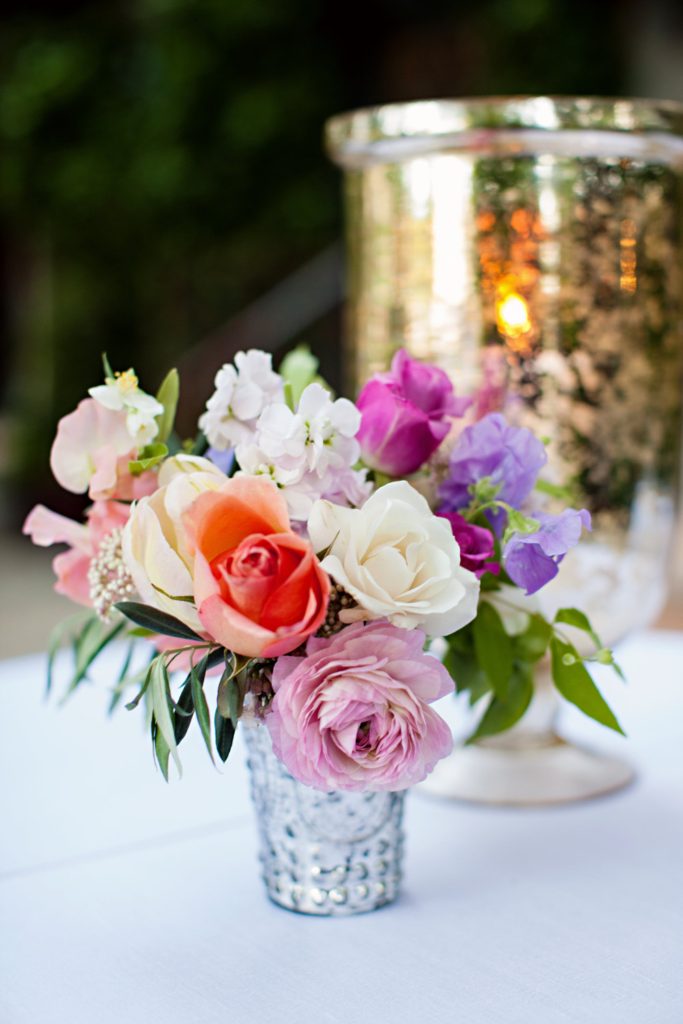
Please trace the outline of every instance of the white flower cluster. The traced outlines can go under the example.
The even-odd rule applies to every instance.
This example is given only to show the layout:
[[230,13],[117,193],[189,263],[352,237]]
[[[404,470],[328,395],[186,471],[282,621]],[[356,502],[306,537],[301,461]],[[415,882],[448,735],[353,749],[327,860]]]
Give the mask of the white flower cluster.
[[257,420],[264,409],[272,403],[282,403],[284,399],[284,387],[282,378],[272,370],[272,357],[263,351],[250,350],[237,353],[234,364],[224,364],[215,377],[215,391],[207,403],[206,410],[199,420],[199,426],[213,448],[223,451],[248,442],[252,439]]
[[266,475],[282,488],[292,519],[306,521],[315,500],[324,498],[343,504],[361,505],[371,492],[365,472],[352,469],[361,454],[355,437],[360,427],[360,414],[353,403],[345,399],[332,400],[328,391],[318,383],[312,383],[303,389],[296,411],[286,405],[284,381],[272,370],[271,355],[253,350],[236,355],[235,365],[225,365],[216,377],[216,388],[199,423],[212,447],[223,450],[234,445],[236,459],[241,471],[248,475]]
[[136,447],[141,448],[153,441],[158,432],[157,418],[164,410],[162,404],[156,399],[139,388],[138,379],[133,368],[112,377],[107,377],[105,384],[90,388],[88,394],[102,406],[113,411],[126,411],[126,429]]

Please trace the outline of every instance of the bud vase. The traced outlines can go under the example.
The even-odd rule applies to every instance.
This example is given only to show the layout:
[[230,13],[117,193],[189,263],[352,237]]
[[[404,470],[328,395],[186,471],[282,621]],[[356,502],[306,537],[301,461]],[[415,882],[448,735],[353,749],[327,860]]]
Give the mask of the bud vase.
[[395,900],[398,894],[401,877],[403,842],[402,820],[405,792],[323,792],[307,786],[294,779],[274,753],[268,731],[261,723],[253,722],[244,729],[251,780],[251,788],[260,834],[260,856],[267,895],[277,905],[299,913],[322,916],[343,916],[375,910]]

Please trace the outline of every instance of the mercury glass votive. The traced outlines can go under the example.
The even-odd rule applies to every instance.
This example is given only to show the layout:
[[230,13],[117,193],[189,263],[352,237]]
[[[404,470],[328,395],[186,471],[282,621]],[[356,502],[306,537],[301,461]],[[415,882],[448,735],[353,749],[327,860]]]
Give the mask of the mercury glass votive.
[[[544,612],[576,603],[588,613],[605,643],[612,645],[633,629],[650,624],[665,600],[678,485],[682,356],[683,106],[676,103],[588,98],[515,97],[394,104],[340,115],[327,124],[327,147],[333,159],[344,169],[348,256],[346,363],[351,394],[373,373],[385,369],[401,345],[417,357],[437,363],[451,375],[458,393],[476,392],[475,416],[497,409],[548,440],[548,481],[565,490],[573,506],[590,509],[594,532],[566,558],[558,577],[538,595]],[[579,748],[567,779],[567,746],[548,725],[533,731],[533,703],[515,738],[457,751],[430,778],[429,786],[473,800],[529,803],[593,795],[623,785],[632,775],[626,764],[594,755],[582,762]],[[511,780],[531,748],[535,759],[519,786]],[[481,764],[495,746],[496,761]],[[545,772],[543,788],[533,782]]]
[[325,792],[311,788],[294,779],[273,752],[269,732],[263,724],[254,723],[244,729],[248,755],[252,793],[260,835],[260,854],[267,894],[272,901],[289,910],[316,916],[346,916],[375,910],[395,900],[398,894],[402,872],[403,840],[402,820],[405,792]]

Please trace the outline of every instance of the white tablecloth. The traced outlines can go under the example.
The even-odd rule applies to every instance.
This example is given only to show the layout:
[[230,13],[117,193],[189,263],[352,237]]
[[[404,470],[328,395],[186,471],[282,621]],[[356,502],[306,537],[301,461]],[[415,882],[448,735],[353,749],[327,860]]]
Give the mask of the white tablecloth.
[[94,682],[63,708],[42,700],[45,660],[33,657],[0,663],[0,830],[0,1023],[5,1024],[352,1024],[369,1021],[492,1024],[681,1024],[683,1020],[683,636],[651,632],[629,642],[620,652],[629,686],[605,678],[606,690],[630,737],[628,744],[567,710],[565,732],[632,757],[639,765],[639,782],[625,793],[581,805],[543,810],[500,810],[439,803],[412,793],[408,800],[406,877],[401,901],[374,914],[348,919],[309,919],[275,908],[264,898],[256,858],[256,840],[240,746],[220,773],[210,765],[198,734],[183,743],[185,778],[167,786],[155,770],[140,716],[121,710],[111,721],[105,718],[107,676],[113,663],[103,663]]

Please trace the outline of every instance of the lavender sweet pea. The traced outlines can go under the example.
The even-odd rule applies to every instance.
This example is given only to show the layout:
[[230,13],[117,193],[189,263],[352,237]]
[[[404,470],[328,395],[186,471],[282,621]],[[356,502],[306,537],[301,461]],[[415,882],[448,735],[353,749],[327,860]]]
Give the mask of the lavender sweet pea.
[[460,562],[461,566],[472,571],[480,579],[486,571],[496,575],[500,572],[500,564],[493,559],[494,549],[494,537],[489,529],[469,523],[460,513],[438,512],[439,516],[446,519],[450,524],[454,537],[460,548]]
[[538,514],[534,517],[541,524],[536,532],[529,534],[514,534],[505,546],[503,554],[504,567],[510,579],[530,595],[535,593],[557,575],[560,563],[568,550],[579,542],[583,528],[591,530],[591,517],[587,510],[566,509],[559,515]]
[[376,375],[361,391],[356,404],[362,415],[360,430],[357,435],[363,459],[367,465],[390,476],[398,477],[415,472],[426,462],[446,437],[450,429],[449,418],[463,415],[470,403],[471,399],[455,397],[450,378],[439,368],[412,359],[403,349],[394,356],[390,372]]
[[422,631],[401,629],[383,621],[350,625],[329,639],[310,638],[306,646],[306,657],[280,657],[275,664],[272,680],[275,696],[266,717],[275,752],[296,780],[321,790],[401,790],[422,780],[452,748],[452,735],[446,723],[428,704],[453,691],[453,681],[439,660],[423,652],[425,635]]
[[[449,459],[449,472],[439,491],[443,511],[457,511],[467,506],[471,499],[470,486],[487,477],[500,488],[496,498],[518,509],[533,489],[540,470],[547,461],[547,455],[543,445],[529,429],[511,426],[502,414],[491,413],[464,430],[454,446]],[[504,512],[489,516],[497,534],[501,532],[505,519]]]

